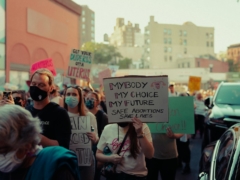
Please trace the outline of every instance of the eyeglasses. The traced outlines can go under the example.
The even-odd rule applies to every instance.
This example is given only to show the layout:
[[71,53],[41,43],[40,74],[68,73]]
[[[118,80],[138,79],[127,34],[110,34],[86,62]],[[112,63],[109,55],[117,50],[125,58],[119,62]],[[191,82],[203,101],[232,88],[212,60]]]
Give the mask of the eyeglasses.
[[97,101],[97,99],[93,98],[85,98],[85,100]]

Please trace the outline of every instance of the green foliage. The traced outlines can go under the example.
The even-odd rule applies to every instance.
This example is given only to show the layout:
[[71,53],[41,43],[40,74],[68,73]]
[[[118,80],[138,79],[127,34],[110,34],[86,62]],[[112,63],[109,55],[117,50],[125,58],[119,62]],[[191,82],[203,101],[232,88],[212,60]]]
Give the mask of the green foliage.
[[111,45],[101,43],[87,42],[82,46],[81,50],[91,52],[93,53],[93,62],[96,64],[117,64],[117,59],[122,58],[122,56],[117,50],[117,48]]
[[132,59],[127,58],[123,58],[125,59],[120,60],[118,64],[119,65],[119,69],[129,69],[129,68],[132,63]]
[[235,63],[234,64],[234,60],[230,59],[228,60],[227,60],[229,67],[229,72],[239,72],[239,68],[240,66],[239,62]]

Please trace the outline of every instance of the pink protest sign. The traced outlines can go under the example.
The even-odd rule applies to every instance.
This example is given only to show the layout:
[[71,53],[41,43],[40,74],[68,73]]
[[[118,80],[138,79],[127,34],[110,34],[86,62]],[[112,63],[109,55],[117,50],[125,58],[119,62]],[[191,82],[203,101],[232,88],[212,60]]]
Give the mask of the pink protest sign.
[[37,62],[33,64],[32,63],[31,70],[30,69],[32,75],[36,70],[43,68],[45,68],[51,71],[54,76],[56,76],[56,71],[54,67],[53,62],[51,58],[47,58],[49,59],[42,60]]
[[99,78],[100,84],[103,85],[103,79],[105,78],[107,78],[111,77],[112,72],[111,71],[109,68],[104,70],[100,72],[99,72],[98,76]]

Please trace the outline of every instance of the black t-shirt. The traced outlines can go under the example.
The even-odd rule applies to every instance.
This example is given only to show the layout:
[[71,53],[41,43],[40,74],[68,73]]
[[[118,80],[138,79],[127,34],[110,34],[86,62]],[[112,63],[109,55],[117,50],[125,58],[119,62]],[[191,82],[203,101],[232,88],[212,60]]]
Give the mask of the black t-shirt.
[[100,137],[104,128],[108,123],[108,119],[107,115],[103,112],[104,111],[98,110],[99,111],[95,114],[97,122],[98,132],[98,136]]
[[39,117],[43,129],[42,134],[43,135],[52,140],[57,140],[60,146],[64,147],[68,149],[69,149],[70,138],[71,134],[71,128],[70,119],[66,110],[62,108],[57,104],[52,102],[50,102],[50,103],[40,110],[36,109],[32,106],[31,106],[27,108],[31,113],[33,117]]
[[107,114],[107,108],[105,102],[101,101],[100,104],[100,105],[105,113]]

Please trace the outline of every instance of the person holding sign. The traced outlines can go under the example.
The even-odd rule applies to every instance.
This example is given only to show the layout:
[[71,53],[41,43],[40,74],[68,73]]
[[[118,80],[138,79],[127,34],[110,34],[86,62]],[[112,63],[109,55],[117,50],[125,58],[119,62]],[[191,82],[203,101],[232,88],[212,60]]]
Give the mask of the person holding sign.
[[[97,144],[98,140],[99,141],[97,124],[95,116],[90,112],[89,112],[85,106],[84,102],[83,95],[81,88],[78,86],[74,85],[72,86],[68,86],[65,93],[64,98],[65,105],[64,106],[68,113],[71,120],[72,126],[72,130],[75,129],[80,129],[77,127],[83,127],[82,121],[78,121],[80,116],[90,116],[90,124],[92,128],[92,132],[88,132],[86,137],[83,138],[87,138],[91,140],[92,144]],[[93,152],[91,150],[91,166],[80,166],[79,168],[81,175],[82,179],[87,180],[93,180],[94,178],[95,165]],[[77,121],[74,120],[78,119],[77,120]]]
[[[147,173],[148,173],[145,162],[145,158],[152,158],[154,153],[154,149],[153,147],[151,134],[148,126],[139,119],[134,117],[131,122],[126,122],[114,124],[110,124],[105,127],[103,132],[100,138],[97,148],[98,148],[96,156],[98,161],[106,163],[110,162],[116,165],[116,180],[146,180]],[[124,144],[119,154],[117,154],[122,142],[123,140]],[[109,154],[105,154],[105,149],[109,149]],[[124,140],[124,136],[127,136],[125,142]]]

